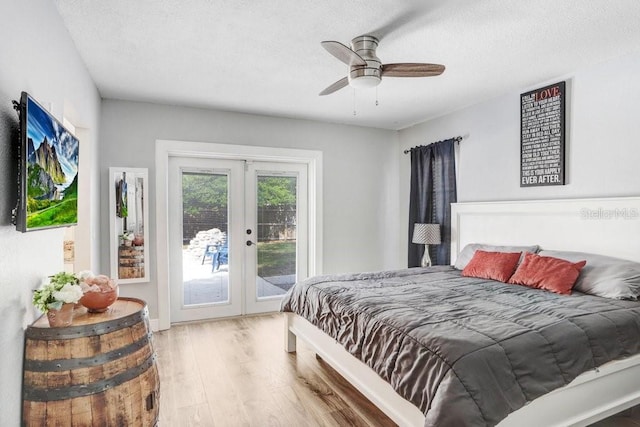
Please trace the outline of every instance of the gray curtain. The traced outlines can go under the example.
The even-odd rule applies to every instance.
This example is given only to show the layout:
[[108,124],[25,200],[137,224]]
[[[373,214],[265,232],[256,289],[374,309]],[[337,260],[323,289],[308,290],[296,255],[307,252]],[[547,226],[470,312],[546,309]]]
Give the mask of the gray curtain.
[[442,244],[438,245],[430,245],[430,255],[433,265],[446,265],[450,264],[451,220],[451,203],[456,202],[455,157],[455,145],[456,139],[452,138],[425,146],[416,147],[411,150],[411,180],[408,241],[408,267],[418,267],[424,252],[424,245],[411,243],[414,223],[423,223],[440,224]]

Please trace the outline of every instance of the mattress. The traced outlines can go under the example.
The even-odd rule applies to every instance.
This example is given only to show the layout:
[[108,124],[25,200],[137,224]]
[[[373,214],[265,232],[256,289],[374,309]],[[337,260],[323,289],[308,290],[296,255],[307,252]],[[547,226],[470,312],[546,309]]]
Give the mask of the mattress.
[[453,267],[444,266],[360,274],[317,276],[298,283],[286,293],[281,310],[300,315],[337,341],[351,354],[369,366],[393,387],[398,394],[418,407],[425,415],[425,426],[492,426],[537,397],[567,384],[579,375],[611,361],[625,358],[640,352],[640,302],[613,300],[574,292],[569,296],[489,280],[463,277]]

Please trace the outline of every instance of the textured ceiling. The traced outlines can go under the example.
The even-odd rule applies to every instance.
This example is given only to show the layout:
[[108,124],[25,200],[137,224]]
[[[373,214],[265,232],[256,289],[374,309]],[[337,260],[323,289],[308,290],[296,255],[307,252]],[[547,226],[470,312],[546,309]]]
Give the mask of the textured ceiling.
[[[328,0],[55,0],[63,19],[103,98],[111,98],[183,105],[393,129],[400,129],[510,91],[523,91],[593,64],[640,50],[640,0],[439,0],[423,1],[379,0],[360,1]],[[322,40],[336,40],[346,44],[356,35],[372,34],[381,39],[377,54],[383,63],[406,62],[442,63],[447,67],[442,76],[425,78],[384,78],[377,89],[344,89],[324,97],[317,96],[322,89],[346,75],[347,67],[319,46]]]

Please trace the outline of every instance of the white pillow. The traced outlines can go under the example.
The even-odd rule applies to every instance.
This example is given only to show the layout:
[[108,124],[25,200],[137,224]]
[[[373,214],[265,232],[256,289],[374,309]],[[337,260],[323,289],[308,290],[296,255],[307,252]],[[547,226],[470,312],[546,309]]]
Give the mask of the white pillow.
[[573,262],[584,260],[588,261],[582,270],[573,289],[585,293],[613,299],[630,299],[635,300],[640,297],[640,263],[601,255],[587,253],[563,251],[549,251],[543,250],[538,255],[545,256],[550,256],[567,260]]
[[[521,246],[502,246],[474,243],[466,245],[458,255],[454,267],[459,270],[463,270],[472,258],[476,250],[482,250],[488,252],[525,252],[536,253],[539,249],[539,245]],[[522,254],[521,256],[520,263],[522,260]]]

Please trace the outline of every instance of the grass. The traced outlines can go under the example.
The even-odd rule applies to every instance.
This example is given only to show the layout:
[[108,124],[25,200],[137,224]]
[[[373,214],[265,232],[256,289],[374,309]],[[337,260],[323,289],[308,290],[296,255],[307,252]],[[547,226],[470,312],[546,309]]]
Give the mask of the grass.
[[269,277],[295,274],[296,268],[296,241],[271,241],[269,242],[261,242],[257,243],[258,249],[258,275],[262,277]]

